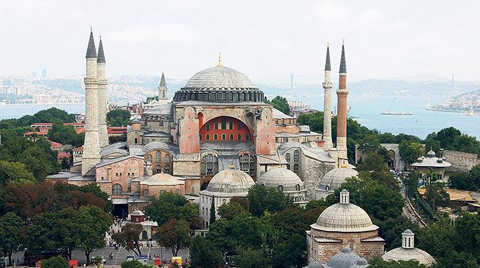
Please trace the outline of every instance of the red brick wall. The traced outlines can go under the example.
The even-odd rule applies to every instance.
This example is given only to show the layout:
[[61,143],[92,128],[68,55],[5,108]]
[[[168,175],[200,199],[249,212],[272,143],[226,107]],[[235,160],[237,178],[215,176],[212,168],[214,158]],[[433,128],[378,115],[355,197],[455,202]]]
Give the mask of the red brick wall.
[[185,114],[183,119],[181,120],[180,125],[179,141],[180,153],[199,153],[200,149],[199,138],[199,127],[194,108],[188,106],[185,110]]
[[[225,141],[239,141],[238,137],[241,135],[241,141],[250,140],[253,138],[248,128],[244,123],[237,119],[230,117],[225,116],[221,116],[213,119],[204,124],[201,128],[200,131],[201,140],[203,141],[212,140],[223,141],[222,136],[225,133]],[[231,139],[231,135],[233,135],[233,140]],[[225,121],[225,125],[221,124]],[[209,135],[209,139],[207,139],[207,135]],[[214,138],[216,134],[217,139]],[[231,124],[232,128],[229,128]]]

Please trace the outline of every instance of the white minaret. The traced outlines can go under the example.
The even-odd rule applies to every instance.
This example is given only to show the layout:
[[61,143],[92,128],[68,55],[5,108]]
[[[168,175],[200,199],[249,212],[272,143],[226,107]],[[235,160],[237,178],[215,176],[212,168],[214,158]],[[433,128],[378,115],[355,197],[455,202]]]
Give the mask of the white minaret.
[[414,234],[409,228],[402,233],[402,248],[407,249],[413,249],[414,247]]
[[106,73],[106,64],[104,52],[103,45],[101,37],[100,37],[98,53],[97,64],[98,91],[98,124],[100,147],[102,148],[106,147],[109,143],[107,128],[107,121],[106,116],[108,108],[107,107],[107,89],[106,84],[107,86]]
[[86,175],[94,166],[100,162],[100,152],[98,128],[98,96],[97,87],[98,83],[97,72],[97,55],[92,31],[91,30],[86,57],[86,76],[84,80],[85,86],[85,111],[86,115],[85,124],[85,129],[84,152],[82,158],[82,175]]
[[324,112],[323,139],[325,142],[323,148],[326,150],[333,148],[332,136],[331,127],[331,92],[332,88],[331,75],[331,68],[330,59],[329,46],[327,43],[327,50],[325,68],[325,80],[323,84],[324,92]]
[[165,77],[163,71],[160,84],[158,88],[159,92],[158,97],[159,104],[164,104],[168,103],[168,86],[167,88]]

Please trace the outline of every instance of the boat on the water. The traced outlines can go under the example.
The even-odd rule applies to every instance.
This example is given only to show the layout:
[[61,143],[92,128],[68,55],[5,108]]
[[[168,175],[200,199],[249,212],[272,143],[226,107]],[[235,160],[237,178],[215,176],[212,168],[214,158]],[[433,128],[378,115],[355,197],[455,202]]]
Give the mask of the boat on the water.
[[385,112],[382,112],[381,115],[385,115],[400,116],[404,116],[413,115],[413,113],[405,112],[395,112],[391,111],[394,103],[396,99],[396,97],[395,97],[391,105],[389,110]]

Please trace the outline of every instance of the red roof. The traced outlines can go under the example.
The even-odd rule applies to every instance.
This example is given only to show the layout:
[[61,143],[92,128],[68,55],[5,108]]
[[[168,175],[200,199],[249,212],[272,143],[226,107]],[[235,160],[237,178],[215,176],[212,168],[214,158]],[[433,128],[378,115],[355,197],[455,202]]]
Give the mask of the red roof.
[[83,145],[82,147],[78,147],[73,149],[73,151],[76,151],[83,152],[84,148]]
[[31,136],[36,134],[38,136],[46,136],[49,134],[46,132],[39,132],[33,131],[31,132],[26,132],[25,131],[24,136]]
[[43,127],[48,126],[46,127],[50,126],[53,126],[53,123],[35,123],[31,125],[31,127],[38,126],[45,126]]
[[75,126],[83,127],[86,125],[83,123],[64,123],[64,125],[68,125]]
[[66,152],[59,152],[57,156],[57,159],[63,159],[64,157],[69,158],[70,158],[70,153]]
[[127,127],[108,127],[108,134],[123,134],[127,132]]
[[50,141],[51,146],[50,147],[52,148],[61,147],[64,146],[60,143],[52,141]]

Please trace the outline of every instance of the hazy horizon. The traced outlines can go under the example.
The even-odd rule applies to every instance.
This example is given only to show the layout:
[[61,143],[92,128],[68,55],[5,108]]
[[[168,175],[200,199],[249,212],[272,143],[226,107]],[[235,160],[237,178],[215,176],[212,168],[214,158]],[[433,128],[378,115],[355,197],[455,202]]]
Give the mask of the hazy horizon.
[[480,6],[480,1],[464,1],[455,5],[446,1],[356,1],[310,0],[298,2],[274,1],[246,1],[236,2],[214,1],[144,1],[140,2],[122,1],[70,1],[52,0],[42,1],[20,0],[0,1],[0,22],[7,26],[2,33],[2,60],[0,64],[0,76],[13,75],[27,75],[47,69],[50,76],[80,75],[85,71],[85,55],[90,27],[93,26],[97,47],[100,33],[103,39],[109,76],[126,74],[139,75],[159,75],[163,70],[170,78],[187,79],[197,72],[216,64],[219,51],[225,65],[245,73],[254,81],[261,81],[266,77],[284,77],[293,74],[301,76],[322,78],[325,58],[326,43],[330,41],[333,72],[338,69],[342,38],[346,43],[347,67],[350,81],[369,79],[404,77],[420,75],[433,75],[448,79],[454,72],[457,80],[480,81],[480,74],[476,69],[476,62],[480,62],[480,54],[476,52],[476,47],[480,46],[480,40],[475,33],[480,21],[476,13]]

